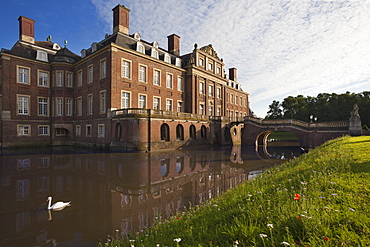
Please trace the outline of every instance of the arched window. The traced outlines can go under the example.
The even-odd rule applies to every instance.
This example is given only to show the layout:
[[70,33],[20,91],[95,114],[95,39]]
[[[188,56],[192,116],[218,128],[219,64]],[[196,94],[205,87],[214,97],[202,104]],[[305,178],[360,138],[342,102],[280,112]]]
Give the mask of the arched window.
[[176,172],[180,174],[183,170],[184,168],[184,157],[177,157],[176,160]]
[[170,140],[170,135],[169,128],[168,124],[162,124],[160,129],[161,133],[161,140],[168,141]]
[[160,175],[163,177],[168,175],[169,173],[169,159],[163,159],[161,160],[160,171]]
[[189,130],[190,134],[190,138],[194,139],[195,141],[196,137],[196,129],[194,125],[191,125]]
[[205,126],[203,125],[202,124],[201,131],[201,136],[203,139],[207,139],[207,131]]
[[176,127],[176,139],[179,140],[183,141],[184,139],[184,129],[182,125],[180,124],[179,123]]

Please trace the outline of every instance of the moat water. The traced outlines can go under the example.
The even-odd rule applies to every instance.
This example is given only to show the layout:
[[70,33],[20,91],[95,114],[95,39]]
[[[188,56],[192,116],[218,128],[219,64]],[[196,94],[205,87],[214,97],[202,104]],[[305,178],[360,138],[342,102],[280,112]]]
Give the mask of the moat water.
[[[218,147],[144,153],[93,153],[86,151],[61,148],[46,150],[27,150],[5,151],[0,156],[1,165],[0,176],[1,180],[0,213],[0,246],[95,246],[109,235],[119,235],[127,238],[149,227],[158,219],[166,219],[192,206],[199,205],[255,177],[263,170],[281,163],[284,158],[289,159],[300,154],[299,147],[273,147],[256,151],[253,147]],[[47,196],[53,196],[53,203],[60,201],[71,201],[71,205],[59,211],[47,210]]]

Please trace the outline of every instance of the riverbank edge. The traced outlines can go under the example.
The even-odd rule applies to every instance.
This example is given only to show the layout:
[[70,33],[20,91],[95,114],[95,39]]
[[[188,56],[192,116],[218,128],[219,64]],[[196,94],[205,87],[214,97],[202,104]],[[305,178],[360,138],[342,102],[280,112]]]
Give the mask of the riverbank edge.
[[111,238],[103,246],[280,246],[287,245],[306,246],[368,246],[370,242],[370,216],[369,195],[370,137],[350,137],[346,136],[329,141],[307,154],[276,167],[266,170],[257,178],[227,192],[219,197],[199,206],[193,207],[186,212],[164,221],[158,220],[157,224],[138,235],[135,241],[130,243],[128,238],[120,239],[118,229],[116,238]]

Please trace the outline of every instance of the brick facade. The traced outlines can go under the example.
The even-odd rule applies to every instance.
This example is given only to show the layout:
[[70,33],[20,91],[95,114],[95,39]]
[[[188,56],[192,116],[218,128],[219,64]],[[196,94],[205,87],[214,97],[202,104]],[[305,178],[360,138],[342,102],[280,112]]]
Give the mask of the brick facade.
[[[157,42],[150,43],[142,40],[139,33],[129,34],[129,9],[118,4],[113,10],[113,33],[100,42],[94,42],[90,48],[81,50],[81,57],[51,41],[34,41],[34,20],[22,16],[18,19],[20,26],[20,39],[11,50],[2,49],[0,54],[1,126],[0,124],[1,147],[45,144],[56,145],[74,144],[87,146],[114,147],[120,149],[133,149],[146,151],[216,143],[224,143],[223,130],[225,124],[218,125],[213,121],[227,121],[249,115],[249,103],[248,94],[241,90],[240,84],[236,80],[236,68],[230,69],[228,79],[225,73],[224,64],[211,45],[199,48],[196,44],[192,53],[180,55],[180,37],[174,34],[168,36],[168,50],[159,47]],[[144,110],[129,114],[131,108]],[[152,109],[149,115],[145,109]]]

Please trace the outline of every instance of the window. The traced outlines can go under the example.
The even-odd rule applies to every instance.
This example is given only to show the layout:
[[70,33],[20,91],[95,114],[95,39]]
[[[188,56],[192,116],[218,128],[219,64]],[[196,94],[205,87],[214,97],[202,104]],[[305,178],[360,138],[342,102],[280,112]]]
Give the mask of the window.
[[164,61],[168,63],[171,63],[171,59],[169,55],[167,54],[165,54],[164,57]]
[[38,115],[41,116],[48,116],[48,98],[38,98]]
[[63,72],[59,71],[56,73],[57,79],[57,84],[55,84],[59,87],[62,87],[63,85]]
[[143,54],[145,54],[145,49],[144,45],[143,45],[138,42],[137,45],[137,51]]
[[103,124],[99,124],[98,127],[98,137],[104,137],[105,135],[105,125]]
[[48,136],[49,134],[49,126],[45,125],[47,126],[43,125],[39,125],[41,126],[38,126],[38,135],[41,136]]
[[27,68],[22,67],[18,67],[18,83],[29,84],[29,71],[31,71]]
[[88,115],[92,115],[93,113],[93,96],[94,95],[90,94],[87,96],[87,101]]
[[29,96],[18,96],[18,114],[21,115],[29,115]]
[[166,77],[166,87],[168,88],[172,88],[172,74],[167,74]]
[[179,123],[176,127],[176,139],[179,140],[184,140],[184,129],[182,125],[180,124]]
[[142,82],[146,82],[147,72],[147,67],[142,65],[139,65],[139,81]]
[[139,95],[139,101],[138,108],[146,108],[146,95]]
[[18,125],[17,128],[18,132],[18,136],[30,136],[30,132],[31,128],[30,125]]
[[217,116],[221,116],[221,107],[217,107]]
[[172,100],[170,99],[166,99],[166,111],[172,111]]
[[82,97],[78,97],[77,102],[77,112],[78,116],[82,116]]
[[40,86],[47,87],[48,85],[48,79],[49,73],[47,72],[39,71],[39,81],[38,85]]
[[88,83],[92,83],[93,81],[93,65],[89,65],[91,66],[88,66]]
[[66,129],[64,128],[55,128],[55,135],[58,136],[67,136],[67,132],[68,133]]
[[230,94],[230,103],[234,103],[234,95],[232,94]]
[[170,136],[169,127],[166,123],[164,124],[162,124],[160,129],[161,133],[161,140],[165,141],[169,141],[170,140]]
[[209,115],[212,116],[213,116],[213,106],[210,105],[209,108]]
[[67,81],[66,86],[69,87],[73,87],[73,73],[69,72],[66,72]]
[[243,100],[241,96],[240,97],[240,104],[242,107]]
[[154,97],[153,104],[153,109],[158,110],[160,110],[160,98],[156,97]]
[[213,70],[213,64],[211,63],[208,64],[208,69],[211,70]]
[[247,104],[247,99],[245,97],[244,101],[244,105],[246,108]]
[[92,129],[91,125],[86,125],[86,135],[87,137],[91,137],[91,129]]
[[121,109],[130,108],[130,93],[126,92],[122,92],[121,105]]
[[105,113],[106,111],[106,91],[101,91],[100,94],[100,113]]
[[130,79],[131,77],[131,62],[124,60],[122,60],[122,77]]
[[236,94],[235,99],[235,103],[237,106],[238,102],[238,96]]
[[151,56],[154,58],[158,59],[159,58],[159,54],[157,50],[153,48],[152,49]]
[[199,90],[200,94],[204,94],[205,93],[205,89],[204,86],[205,88],[205,83],[204,82],[200,82],[199,86]]
[[202,66],[204,65],[204,61],[201,57],[199,60],[199,65]]
[[42,61],[48,62],[48,60],[47,53],[44,51],[37,50],[37,52],[36,59]]
[[70,98],[66,98],[66,111],[65,109],[66,113],[65,112],[66,116],[72,116],[72,108],[73,110],[72,105],[72,99]]
[[100,78],[105,78],[106,76],[106,59],[104,59],[100,61]]
[[214,94],[213,89],[214,91],[214,89],[213,85],[209,85],[209,93],[208,91],[209,96],[213,96]]
[[221,88],[217,88],[217,98],[221,98]]
[[217,67],[217,74],[221,74],[221,68],[219,67]]
[[180,112],[184,111],[183,110],[183,102],[179,101],[178,102],[177,107],[177,111]]
[[182,91],[183,90],[183,86],[182,77],[178,77],[178,91]]
[[160,86],[160,71],[158,70],[154,70],[154,85]]
[[199,114],[204,115],[204,104],[200,104],[199,107]]
[[79,87],[82,86],[83,79],[82,74],[82,70],[79,70],[78,73],[78,85]]
[[81,126],[80,125],[76,125],[76,136],[81,136]]
[[63,114],[63,98],[57,98],[57,106],[56,104],[57,110],[57,116],[62,116]]

